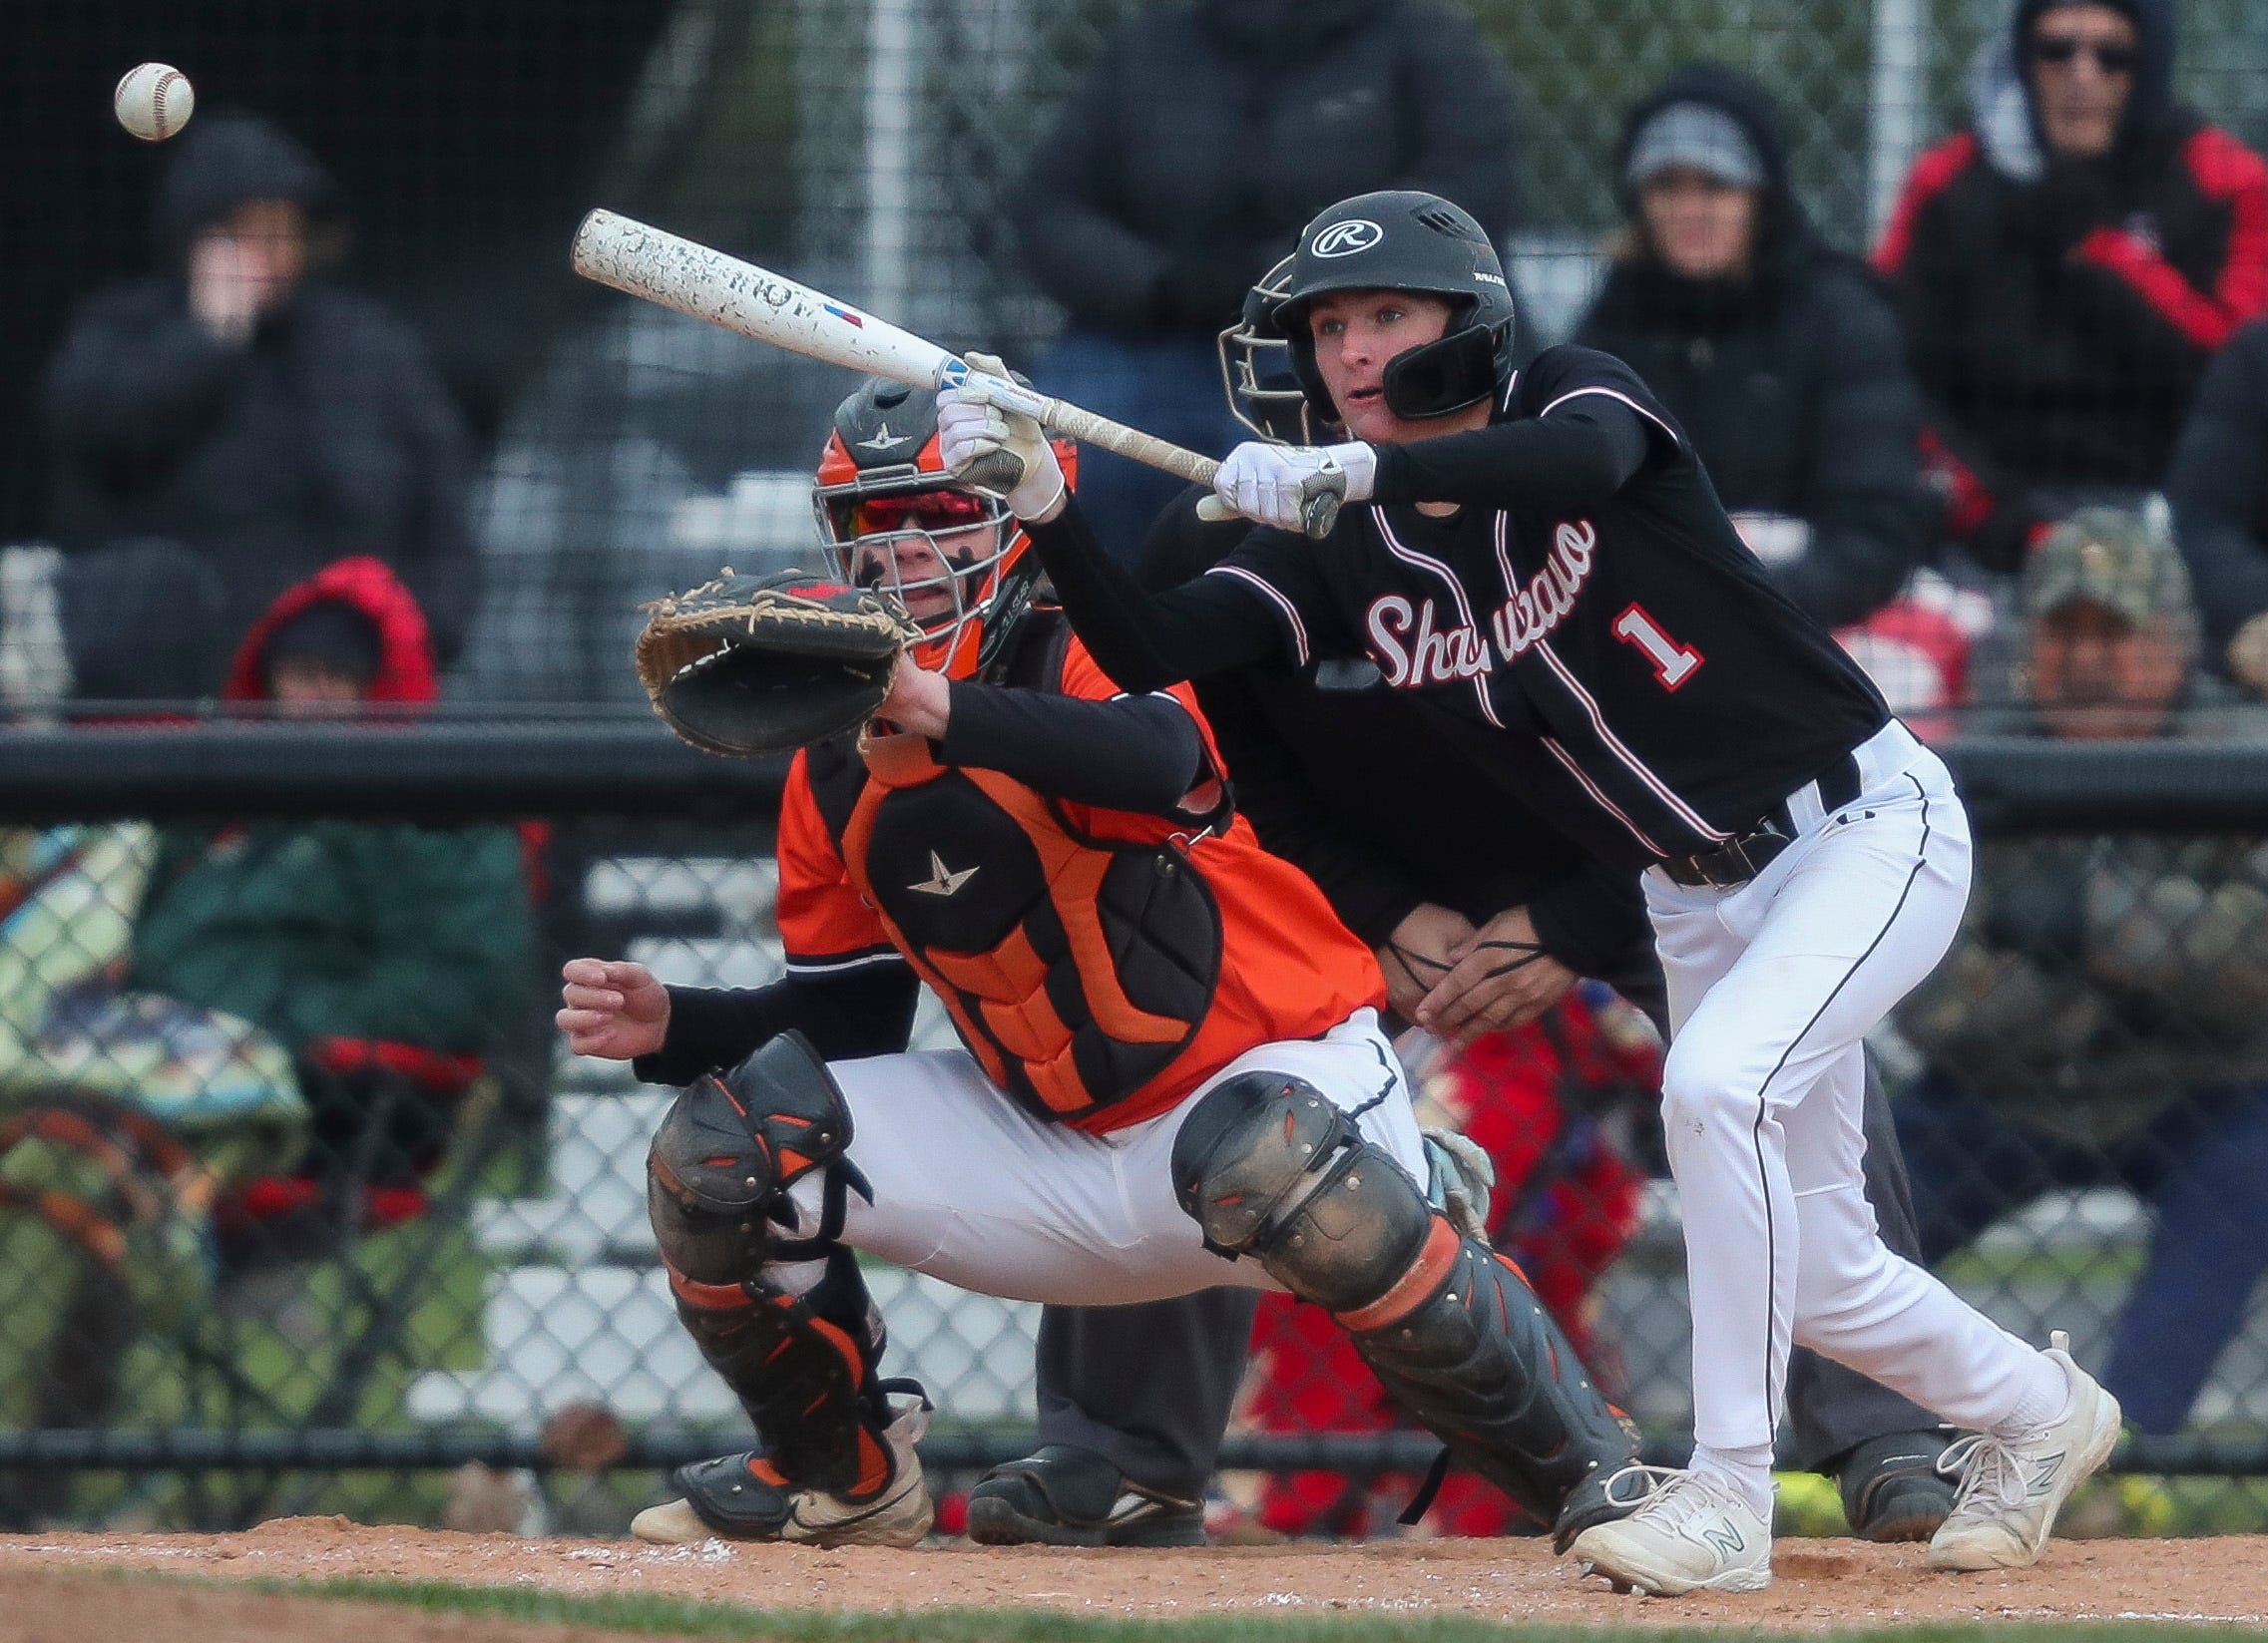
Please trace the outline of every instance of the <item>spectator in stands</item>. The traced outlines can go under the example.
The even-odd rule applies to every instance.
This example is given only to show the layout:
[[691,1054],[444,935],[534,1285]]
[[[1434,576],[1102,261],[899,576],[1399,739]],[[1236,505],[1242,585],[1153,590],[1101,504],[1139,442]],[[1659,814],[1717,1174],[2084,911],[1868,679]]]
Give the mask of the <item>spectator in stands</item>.
[[1744,538],[1795,603],[1830,628],[1860,621],[1894,598],[1921,553],[1932,510],[1919,473],[1920,404],[1894,314],[1863,264],[1828,247],[1791,190],[1778,118],[1764,86],[1725,67],[1701,65],[1679,70],[1631,110],[1617,160],[1627,223],[1616,239],[1604,287],[1573,338],[1630,362],[1687,431]]
[[2173,102],[2174,0],[2019,0],[2010,30],[1980,61],[1972,84],[1972,125],[1918,160],[1873,259],[1892,282],[1932,418],[1924,449],[1948,504],[1948,529],[1989,570],[2014,571],[2051,522],[2084,503],[2131,503],[2160,485],[2188,402],[2210,356],[2244,323],[2268,311],[2268,166],[2250,150]]
[[[2008,840],[1984,846],[1962,936],[1936,975],[1910,998],[1897,1023],[1930,1065],[1897,1104],[1925,1258],[1933,1264],[1969,1243],[1996,1219],[2054,1187],[2122,1185],[2147,1201],[2154,1221],[2142,1269],[2117,1324],[2103,1379],[2139,1429],[2162,1434],[2182,1425],[2268,1262],[2268,846],[2257,838],[2125,837]],[[2268,710],[2220,702],[2193,666],[2195,616],[2184,567],[2170,543],[2118,510],[2083,510],[2047,535],[2022,579],[2029,623],[2030,699],[2006,725],[2058,739],[2268,736]]]
[[[527,1002],[532,948],[531,916],[518,834],[504,826],[444,830],[342,819],[173,832],[163,841],[135,930],[127,986],[249,1020],[301,1060],[319,1039],[383,1040],[450,1054],[481,1053],[514,1008]],[[420,705],[437,699],[435,657],[421,609],[395,574],[372,558],[336,562],[281,595],[243,640],[230,669],[225,697],[298,717],[351,713],[364,704]],[[365,1116],[357,1107],[331,1113],[311,1088],[314,1149],[347,1145]]]
[[[1512,217],[1512,95],[1500,61],[1464,13],[1426,0],[1199,0],[1164,13],[1146,12],[1123,26],[1066,101],[1013,211],[1026,269],[1070,317],[1067,333],[1034,374],[1042,387],[1188,447],[1218,456],[1240,435],[1223,411],[1213,338],[1236,317],[1253,274],[1276,259],[1313,212],[1335,200],[1378,188],[1426,188],[1461,202],[1500,240]],[[1149,520],[1179,489],[1173,479],[1092,451],[1083,456],[1081,499],[1102,541],[1137,545]]]
[[[331,181],[311,156],[285,134],[253,116],[203,117],[177,142],[157,200],[154,228],[164,271],[96,293],[78,311],[45,383],[45,405],[58,461],[54,530],[68,558],[61,576],[63,625],[84,695],[152,696],[194,683],[196,695],[215,691],[229,635],[241,634],[280,593],[331,562],[359,554],[385,560],[417,596],[442,661],[452,657],[472,601],[476,566],[466,515],[467,449],[459,416],[416,337],[377,305],[323,277],[345,246]],[[205,639],[166,676],[154,662]],[[204,603],[206,620],[184,622],[184,599]]]
[[2256,695],[2268,695],[2268,322],[2259,322],[2239,333],[2209,367],[2183,430],[2165,485],[2180,544],[2196,594],[2207,662]]
[[[364,1188],[411,1186],[439,1157],[452,1113],[420,1093],[419,1074],[431,1061],[486,1052],[531,983],[532,925],[518,835],[506,827],[436,829],[345,819],[170,829],[161,834],[131,922],[73,920],[43,959],[0,965],[18,994],[55,979],[41,1010],[10,1003],[5,1016],[38,1015],[38,1027],[0,1070],[0,1100],[18,1110],[65,1110],[127,1138],[156,1129],[189,1145],[202,1169],[162,1179],[171,1201],[129,1193],[122,1242],[197,1249],[215,1208],[229,1209],[247,1178],[293,1169],[276,1204],[329,1231],[358,1213]],[[435,661],[421,611],[393,572],[373,558],[351,558],[328,567],[280,595],[237,649],[225,695],[295,718],[354,713],[366,703],[421,705],[436,699]],[[115,1404],[121,1356],[137,1325],[134,1289],[92,1265],[81,1274],[35,1389],[31,1425],[97,1425]],[[264,1254],[264,1235],[302,1230],[266,1221],[221,1243],[229,1271]],[[62,1496],[36,1481],[0,1502],[0,1519],[52,1511]],[[95,894],[133,895],[130,879],[114,864]],[[202,1276],[193,1266],[170,1269],[180,1304]],[[96,931],[114,932],[118,951],[90,952]],[[4,1174],[19,1185],[33,1183],[11,1153]],[[116,1211],[107,1196],[93,1205],[97,1220]],[[73,886],[54,885],[50,898],[73,900]],[[5,929],[30,928],[21,908]]]

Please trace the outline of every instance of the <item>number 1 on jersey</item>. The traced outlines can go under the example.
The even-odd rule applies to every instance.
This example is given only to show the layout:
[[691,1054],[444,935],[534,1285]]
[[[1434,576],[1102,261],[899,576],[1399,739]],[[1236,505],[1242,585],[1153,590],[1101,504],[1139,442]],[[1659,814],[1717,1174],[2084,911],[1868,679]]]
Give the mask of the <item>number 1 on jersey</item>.
[[1616,637],[1633,645],[1643,652],[1664,689],[1674,691],[1701,666],[1704,658],[1699,651],[1674,641],[1640,606],[1633,603],[1614,619],[1611,629]]

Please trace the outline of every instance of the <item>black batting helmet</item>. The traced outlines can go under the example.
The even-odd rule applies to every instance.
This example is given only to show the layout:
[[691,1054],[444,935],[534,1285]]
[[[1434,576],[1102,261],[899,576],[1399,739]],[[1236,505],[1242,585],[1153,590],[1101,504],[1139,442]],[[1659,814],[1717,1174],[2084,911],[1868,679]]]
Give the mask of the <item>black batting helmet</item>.
[[1416,191],[1382,191],[1345,200],[1321,212],[1303,230],[1284,294],[1274,307],[1274,321],[1289,342],[1294,369],[1319,417],[1340,420],[1316,369],[1306,310],[1325,292],[1372,289],[1415,291],[1447,297],[1453,308],[1442,338],[1406,351],[1388,363],[1383,376],[1384,401],[1397,418],[1422,419],[1447,415],[1488,399],[1511,366],[1514,303],[1501,260],[1487,233],[1470,213],[1438,196]]

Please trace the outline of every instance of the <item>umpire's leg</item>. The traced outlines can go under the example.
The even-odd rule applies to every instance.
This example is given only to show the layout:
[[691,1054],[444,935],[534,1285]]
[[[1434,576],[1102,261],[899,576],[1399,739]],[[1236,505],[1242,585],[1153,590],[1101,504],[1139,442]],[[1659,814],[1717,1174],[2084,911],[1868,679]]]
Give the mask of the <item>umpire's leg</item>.
[[[1798,1349],[1790,1358],[1787,1417],[1795,1465],[1800,1469],[1821,1469],[1857,1445],[1883,1436],[1939,1431],[1942,1424],[1918,1405],[1848,1368],[1809,1350]],[[1923,1264],[1909,1177],[1878,1066],[1871,1051],[1868,1055],[1862,1125],[1867,1143],[1863,1161],[1865,1194],[1874,1211],[1883,1241],[1891,1252],[1919,1265]]]
[[1245,1363],[1258,1296],[1250,1289],[1216,1288],[1169,1300],[1120,1307],[1048,1307],[1043,1310],[1037,1353],[1038,1422],[1041,1444],[1080,1447],[1106,1457],[1129,1480],[1181,1500],[1203,1499]]

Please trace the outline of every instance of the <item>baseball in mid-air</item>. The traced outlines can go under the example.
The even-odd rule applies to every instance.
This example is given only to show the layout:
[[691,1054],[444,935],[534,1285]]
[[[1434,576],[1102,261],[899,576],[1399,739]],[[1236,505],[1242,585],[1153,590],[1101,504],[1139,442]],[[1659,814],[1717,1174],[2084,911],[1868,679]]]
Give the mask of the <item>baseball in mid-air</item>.
[[130,70],[119,82],[114,93],[114,111],[121,126],[133,136],[147,142],[161,142],[175,135],[187,125],[195,108],[195,95],[187,75],[164,63],[143,63]]

